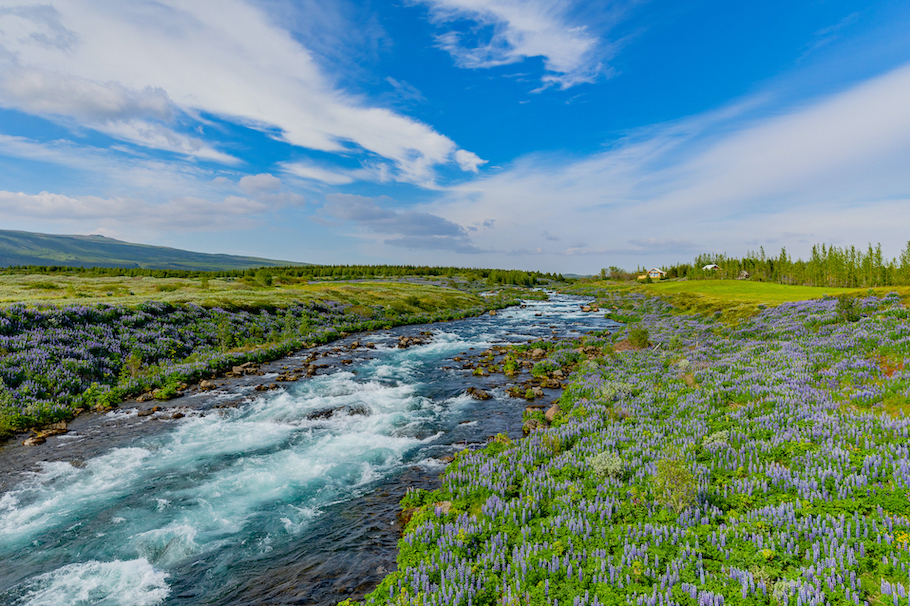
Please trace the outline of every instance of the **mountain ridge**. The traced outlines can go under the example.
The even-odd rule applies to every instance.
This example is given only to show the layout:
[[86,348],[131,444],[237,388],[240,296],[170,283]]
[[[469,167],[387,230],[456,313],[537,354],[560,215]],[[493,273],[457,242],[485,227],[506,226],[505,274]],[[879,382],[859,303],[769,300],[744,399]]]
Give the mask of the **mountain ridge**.
[[133,243],[98,235],[61,235],[12,230],[0,230],[0,267],[31,265],[48,266],[165,269],[197,271],[215,271],[296,265],[309,265],[305,263],[246,256],[188,251],[175,248]]

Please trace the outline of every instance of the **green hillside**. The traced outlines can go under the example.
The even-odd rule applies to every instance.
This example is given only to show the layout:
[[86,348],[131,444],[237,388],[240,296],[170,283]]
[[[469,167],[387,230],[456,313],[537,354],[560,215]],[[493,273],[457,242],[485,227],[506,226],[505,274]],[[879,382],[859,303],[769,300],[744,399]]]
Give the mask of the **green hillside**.
[[98,235],[52,235],[18,231],[0,230],[0,267],[31,265],[48,266],[146,268],[155,269],[202,270],[227,270],[266,266],[305,265],[297,262],[222,254],[209,254],[164,247],[130,243]]

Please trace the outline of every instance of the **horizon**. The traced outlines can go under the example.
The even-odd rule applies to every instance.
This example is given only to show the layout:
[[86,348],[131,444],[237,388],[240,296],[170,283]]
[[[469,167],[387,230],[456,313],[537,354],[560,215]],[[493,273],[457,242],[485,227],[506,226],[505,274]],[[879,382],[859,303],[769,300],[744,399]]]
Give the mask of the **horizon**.
[[885,257],[896,258],[907,245],[906,203],[910,197],[910,5],[895,1],[731,6],[717,1],[686,5],[626,2],[415,0],[399,5],[363,6],[349,1],[229,0],[218,4],[55,0],[22,2],[0,10],[0,229],[64,235],[101,235],[119,240],[200,252],[333,264],[496,267],[591,276],[612,265],[626,269],[687,263],[702,253],[741,257],[760,248],[806,259],[813,244],[860,247],[880,243]]

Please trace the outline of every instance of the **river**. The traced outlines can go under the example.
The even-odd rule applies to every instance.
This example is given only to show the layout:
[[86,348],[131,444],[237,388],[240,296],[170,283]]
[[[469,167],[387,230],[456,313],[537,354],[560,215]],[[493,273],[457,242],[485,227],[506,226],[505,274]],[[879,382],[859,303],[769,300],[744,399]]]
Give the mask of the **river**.
[[[358,335],[263,366],[266,375],[225,382],[214,392],[198,392],[168,403],[168,409],[141,417],[134,402],[111,412],[81,416],[69,425],[70,432],[33,448],[10,443],[0,449],[0,604],[39,606],[95,604],[133,606],[209,604],[265,605],[304,604],[330,605],[349,597],[359,598],[395,567],[397,503],[408,486],[434,487],[445,464],[440,459],[466,447],[478,447],[500,431],[519,438],[525,401],[507,396],[504,376],[478,377],[452,358],[476,355],[493,345],[569,336],[617,326],[601,314],[581,312],[582,298],[554,294],[549,301],[535,301],[491,315],[440,324],[406,327]],[[297,365],[315,351],[324,367],[318,374],[264,393],[253,387]],[[400,349],[398,339],[432,332],[428,342]],[[478,401],[465,393],[472,386],[490,391],[494,398]],[[376,348],[349,348],[354,341],[374,343]]]

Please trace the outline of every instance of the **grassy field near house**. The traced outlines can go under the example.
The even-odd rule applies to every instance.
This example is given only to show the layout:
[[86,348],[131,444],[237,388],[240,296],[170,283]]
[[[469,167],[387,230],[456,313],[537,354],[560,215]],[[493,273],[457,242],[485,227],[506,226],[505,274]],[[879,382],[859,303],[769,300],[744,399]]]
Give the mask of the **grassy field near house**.
[[[756,301],[767,304],[801,301],[820,298],[828,296],[869,294],[870,288],[843,288],[790,285],[742,280],[692,280],[690,281],[666,281],[640,285],[644,292],[652,292],[662,294],[691,294],[733,301]],[[895,291],[902,295],[910,294],[910,288],[902,286],[900,287],[883,287],[870,289],[879,296]]]
[[910,287],[900,286],[869,288],[847,288],[802,286],[740,280],[693,280],[671,281],[667,280],[648,284],[602,281],[580,284],[570,290],[580,294],[593,292],[599,289],[638,292],[653,296],[658,296],[671,303],[677,311],[710,315],[726,321],[737,322],[755,315],[763,309],[784,303],[843,296],[860,297],[872,294],[881,297],[895,291],[905,301],[910,295]]

